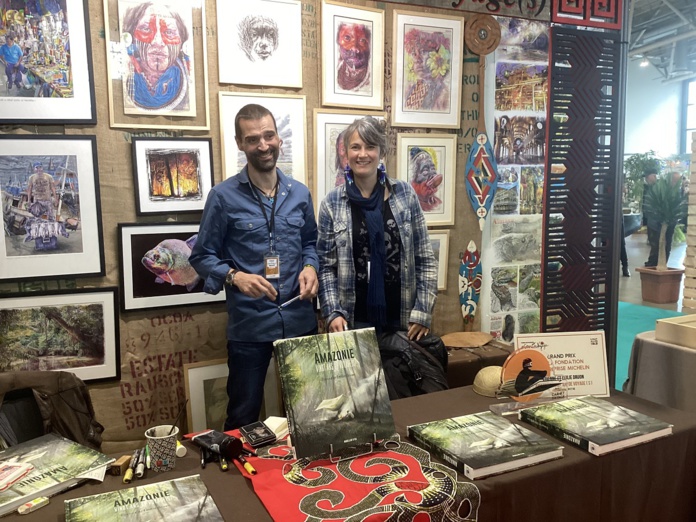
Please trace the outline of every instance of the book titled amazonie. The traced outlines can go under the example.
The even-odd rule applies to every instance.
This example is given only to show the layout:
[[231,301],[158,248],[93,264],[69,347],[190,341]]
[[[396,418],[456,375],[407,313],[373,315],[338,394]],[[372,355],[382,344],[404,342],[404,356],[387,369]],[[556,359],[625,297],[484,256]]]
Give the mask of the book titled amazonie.
[[672,425],[628,408],[614,404],[607,400],[591,396],[584,396],[524,409],[518,413],[520,419],[541,430],[599,456],[628,447],[640,444],[672,434]]
[[337,454],[342,450],[385,439],[396,433],[378,346],[374,328],[280,340],[275,342],[274,346],[292,443],[297,458],[312,457],[328,453]]
[[9,513],[25,503],[42,496],[49,497],[67,489],[87,479],[103,480],[106,468],[114,459],[85,446],[54,434],[48,434],[23,443],[18,444],[0,452],[0,516]]
[[199,475],[193,475],[186,477],[73,499],[65,501],[66,522],[108,521],[117,522],[195,521],[209,522],[224,522],[223,518]]
[[556,442],[539,435],[521,425],[515,424],[491,412],[482,412],[447,419],[428,422],[407,427],[407,435],[419,446],[453,466],[471,480],[479,479],[563,457],[563,447]]

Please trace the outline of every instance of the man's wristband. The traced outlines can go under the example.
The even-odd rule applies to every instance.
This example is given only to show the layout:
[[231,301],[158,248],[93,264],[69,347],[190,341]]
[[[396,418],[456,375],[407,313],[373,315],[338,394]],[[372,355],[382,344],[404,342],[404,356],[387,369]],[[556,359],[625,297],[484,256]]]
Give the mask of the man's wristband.
[[305,264],[303,268],[307,268],[308,267],[312,268],[315,272],[316,273],[317,273],[317,269],[311,264]]

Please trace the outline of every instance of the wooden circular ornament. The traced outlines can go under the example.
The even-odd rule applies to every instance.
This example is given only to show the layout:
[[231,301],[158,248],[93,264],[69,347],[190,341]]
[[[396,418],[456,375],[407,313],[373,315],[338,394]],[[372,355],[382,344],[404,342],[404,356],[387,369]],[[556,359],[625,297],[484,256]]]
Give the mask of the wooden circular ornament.
[[500,43],[501,35],[500,25],[493,16],[485,14],[474,14],[467,20],[465,31],[465,41],[467,46],[474,54],[481,55],[486,55],[494,51]]

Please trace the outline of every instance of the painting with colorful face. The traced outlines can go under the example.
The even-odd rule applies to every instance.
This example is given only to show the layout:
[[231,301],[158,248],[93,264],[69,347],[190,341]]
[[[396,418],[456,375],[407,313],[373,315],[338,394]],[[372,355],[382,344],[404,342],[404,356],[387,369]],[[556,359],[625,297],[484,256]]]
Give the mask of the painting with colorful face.
[[370,95],[372,91],[371,74],[371,52],[372,32],[371,23],[353,23],[349,21],[336,19],[336,82],[339,92],[343,91]]
[[440,211],[442,206],[442,200],[440,196],[442,191],[441,186],[443,179],[443,175],[438,172],[437,164],[440,163],[440,158],[444,152],[443,147],[409,147],[409,181],[417,195],[421,206],[424,212]]
[[124,113],[129,114],[195,116],[195,83],[190,75],[193,70],[192,35],[192,8],[177,0],[139,2],[127,0],[118,0],[121,42],[124,54],[123,64]]
[[405,26],[404,46],[405,58],[404,62],[403,103],[403,111],[449,112],[450,108],[451,74],[451,52],[452,30],[442,30],[433,31],[426,27],[412,26]]

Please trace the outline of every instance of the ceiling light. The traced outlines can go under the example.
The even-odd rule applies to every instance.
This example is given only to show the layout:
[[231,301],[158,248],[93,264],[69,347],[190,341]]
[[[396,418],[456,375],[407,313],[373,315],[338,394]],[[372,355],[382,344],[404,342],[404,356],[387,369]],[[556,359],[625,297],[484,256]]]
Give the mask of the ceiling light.
[[650,66],[650,62],[647,58],[643,58],[640,63],[640,67],[647,67],[649,64]]

